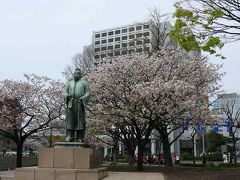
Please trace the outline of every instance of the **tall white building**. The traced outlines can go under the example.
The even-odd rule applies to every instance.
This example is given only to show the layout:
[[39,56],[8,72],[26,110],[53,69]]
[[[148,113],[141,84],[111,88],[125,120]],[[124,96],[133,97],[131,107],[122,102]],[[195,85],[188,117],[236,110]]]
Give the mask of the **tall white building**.
[[168,35],[170,31],[171,27],[170,22],[164,22],[160,25],[156,26],[156,24],[149,22],[143,22],[139,23],[136,23],[119,27],[115,27],[98,31],[94,31],[92,40],[94,56],[94,60],[97,65],[101,59],[109,57],[124,55],[128,55],[133,53],[150,52],[158,46],[163,46],[166,44],[171,44],[171,46],[177,46],[175,41],[172,40]]
[[93,32],[93,38],[94,58],[97,63],[98,61],[99,60],[108,57],[110,57],[129,54],[133,52],[137,52],[150,51],[151,46],[150,44],[151,34],[150,27],[148,23],[139,23],[135,24],[129,25],[124,26],[107,29]]

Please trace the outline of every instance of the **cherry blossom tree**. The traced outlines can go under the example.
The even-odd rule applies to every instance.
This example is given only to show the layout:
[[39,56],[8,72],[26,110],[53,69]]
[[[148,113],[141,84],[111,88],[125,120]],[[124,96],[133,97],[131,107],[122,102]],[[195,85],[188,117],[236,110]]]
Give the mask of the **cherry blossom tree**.
[[[109,118],[103,118],[107,120],[104,126],[108,123],[113,125],[113,127],[119,128],[121,133],[121,137],[126,148],[131,156],[129,157],[134,157],[134,153],[136,145],[138,146],[138,168],[139,170],[143,169],[142,159],[143,155],[144,148],[148,140],[153,127],[149,120],[146,120],[139,116],[137,112],[142,110],[139,108],[141,103],[133,90],[134,81],[138,79],[128,77],[136,77],[134,68],[130,70],[126,69],[127,64],[120,64],[120,61],[116,61],[116,64],[113,66],[109,63],[110,66],[105,66],[100,67],[88,75],[88,79],[92,85],[92,100],[95,105],[95,112]],[[111,73],[107,72],[108,67],[111,69],[108,69]],[[120,125],[115,125],[118,123]]]
[[31,75],[25,75],[26,81],[21,81],[5,80],[0,82],[0,119],[1,125],[0,130],[0,134],[12,140],[16,143],[17,149],[17,167],[22,167],[22,155],[23,145],[27,138],[41,131],[45,130],[50,122],[58,121],[61,117],[63,112],[63,99],[61,93],[63,85],[59,80],[53,80],[45,76],[38,76],[33,74]]
[[190,121],[197,121],[208,113],[203,103],[203,97],[210,95],[220,88],[217,83],[221,76],[217,71],[221,67],[217,65],[208,64],[207,59],[201,57],[197,58],[192,58],[182,51],[171,48],[160,48],[160,51],[154,53],[150,56],[147,54],[135,54],[131,56],[123,56],[112,59],[105,59],[100,66],[96,67],[87,77],[90,82],[93,96],[92,100],[95,104],[95,111],[101,114],[110,116],[114,122],[117,118],[119,123],[126,129],[131,129],[137,142],[138,150],[138,170],[142,170],[142,158],[145,146],[148,141],[150,135],[153,128],[159,131],[163,144],[166,166],[171,167],[173,166],[171,158],[169,136],[174,129],[181,126],[183,119],[190,116]]

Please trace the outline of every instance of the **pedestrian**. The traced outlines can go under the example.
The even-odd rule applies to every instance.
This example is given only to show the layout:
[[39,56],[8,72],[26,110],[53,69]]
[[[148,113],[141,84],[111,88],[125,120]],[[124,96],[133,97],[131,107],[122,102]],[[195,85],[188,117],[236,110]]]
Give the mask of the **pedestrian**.
[[205,153],[203,153],[202,158],[202,163],[205,167],[207,159],[207,158]]
[[180,158],[178,154],[177,153],[175,157],[176,161],[175,164],[178,165],[179,163]]
[[227,155],[228,159],[228,163],[232,163],[231,153],[229,152]]
[[154,159],[154,164],[158,164],[158,155],[155,154]]
[[228,157],[226,153],[227,152],[224,152],[223,157],[223,163],[226,163],[224,164],[228,163]]

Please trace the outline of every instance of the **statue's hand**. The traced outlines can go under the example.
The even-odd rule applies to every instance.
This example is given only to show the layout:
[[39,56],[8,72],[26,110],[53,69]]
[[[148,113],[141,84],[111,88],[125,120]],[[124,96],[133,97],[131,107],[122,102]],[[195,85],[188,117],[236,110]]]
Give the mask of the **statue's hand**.
[[69,101],[70,101],[72,97],[71,95],[67,95],[65,96],[66,100],[67,105]]
[[71,99],[72,97],[72,96],[68,94],[69,95],[66,95],[67,100],[68,99]]
[[80,105],[81,103],[83,106],[83,102],[82,98],[79,98]]

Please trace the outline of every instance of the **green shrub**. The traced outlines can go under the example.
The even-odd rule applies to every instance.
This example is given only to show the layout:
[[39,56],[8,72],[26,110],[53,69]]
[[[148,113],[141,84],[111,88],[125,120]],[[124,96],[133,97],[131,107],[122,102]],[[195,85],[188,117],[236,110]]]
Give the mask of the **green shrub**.
[[204,165],[203,164],[199,164],[187,163],[180,163],[179,166],[183,166],[192,167],[204,167]]
[[197,156],[196,158],[195,156],[195,160],[202,160],[202,157]]
[[111,161],[111,156],[110,155],[106,155],[104,158],[104,161]]
[[223,161],[222,154],[219,152],[215,152],[209,155],[209,161]]
[[118,159],[119,162],[123,162],[128,163],[129,159],[129,156],[126,154],[119,154]]
[[181,159],[184,160],[192,160],[193,159],[191,154],[187,152],[181,154]]
[[118,157],[118,162],[122,162],[124,158],[123,154],[119,154]]
[[215,167],[215,164],[212,162],[211,162],[207,164],[207,167]]
[[128,154],[124,154],[123,157],[123,162],[124,162],[128,163],[129,161],[129,155]]
[[232,163],[234,164],[228,163],[222,163],[218,165],[219,167],[230,168],[239,168],[240,167],[240,163]]

